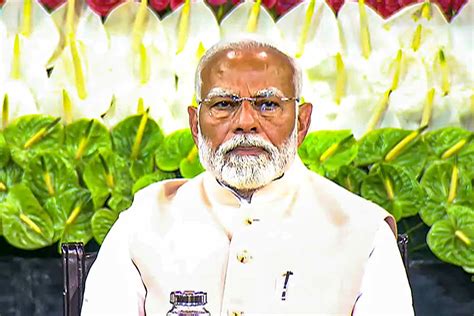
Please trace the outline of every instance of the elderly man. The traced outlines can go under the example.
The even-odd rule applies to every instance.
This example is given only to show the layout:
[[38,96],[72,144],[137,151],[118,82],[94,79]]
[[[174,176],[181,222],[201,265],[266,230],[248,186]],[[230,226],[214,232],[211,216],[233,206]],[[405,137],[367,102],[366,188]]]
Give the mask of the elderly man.
[[170,308],[169,293],[176,290],[206,291],[208,295],[207,309],[214,315],[280,314],[345,315],[413,315],[409,284],[396,243],[396,228],[394,220],[386,211],[306,169],[296,155],[298,146],[303,140],[309,127],[312,107],[309,103],[299,104],[301,89],[301,74],[293,59],[271,46],[251,40],[216,45],[204,55],[197,69],[196,85],[199,107],[188,107],[191,131],[198,146],[201,160],[207,171],[191,180],[173,180],[156,183],[137,193],[132,207],[121,214],[106,238],[88,277],[82,315],[165,315]]

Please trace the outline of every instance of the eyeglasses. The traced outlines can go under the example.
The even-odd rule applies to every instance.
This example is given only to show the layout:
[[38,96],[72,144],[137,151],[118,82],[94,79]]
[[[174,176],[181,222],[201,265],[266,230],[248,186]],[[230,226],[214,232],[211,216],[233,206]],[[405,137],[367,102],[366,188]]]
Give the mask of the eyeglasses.
[[283,103],[293,101],[299,102],[299,98],[294,97],[263,96],[251,97],[225,96],[223,97],[213,97],[204,99],[198,102],[199,106],[203,106],[210,116],[217,119],[226,119],[234,116],[242,105],[243,101],[249,101],[256,112],[261,116],[265,118],[272,118],[277,116],[284,111]]

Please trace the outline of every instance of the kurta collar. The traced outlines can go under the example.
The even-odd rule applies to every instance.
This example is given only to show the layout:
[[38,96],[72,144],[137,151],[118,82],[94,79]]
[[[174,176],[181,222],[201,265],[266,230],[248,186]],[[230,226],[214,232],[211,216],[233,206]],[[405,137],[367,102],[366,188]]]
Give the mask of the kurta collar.
[[[306,168],[297,155],[290,167],[283,176],[275,180],[268,185],[256,191],[252,197],[250,205],[257,205],[264,204],[270,202],[275,202],[281,199],[286,199],[290,196],[294,195],[297,187],[300,183],[302,179],[301,177]],[[249,205],[249,204],[245,199],[241,199],[229,188],[220,184],[210,172],[206,171],[203,177],[203,181],[204,191],[212,207],[216,207],[222,205],[238,208],[245,204]]]

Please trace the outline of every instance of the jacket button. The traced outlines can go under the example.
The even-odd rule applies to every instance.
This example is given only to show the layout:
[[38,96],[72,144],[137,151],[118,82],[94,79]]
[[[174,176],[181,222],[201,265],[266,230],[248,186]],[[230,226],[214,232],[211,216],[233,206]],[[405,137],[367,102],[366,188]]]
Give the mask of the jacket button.
[[244,222],[246,225],[252,225],[253,223],[253,219],[249,217],[245,219]]
[[252,257],[248,252],[247,250],[240,251],[242,252],[237,253],[237,260],[242,263],[248,263],[252,258]]

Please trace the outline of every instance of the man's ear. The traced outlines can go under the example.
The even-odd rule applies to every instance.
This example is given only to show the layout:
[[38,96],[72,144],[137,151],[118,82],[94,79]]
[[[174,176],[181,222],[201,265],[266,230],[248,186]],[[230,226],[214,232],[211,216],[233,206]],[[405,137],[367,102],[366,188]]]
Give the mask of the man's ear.
[[313,107],[311,103],[305,103],[299,106],[298,119],[298,147],[302,143],[308,131],[311,121],[311,116]]
[[189,125],[194,141],[197,146],[198,143],[198,108],[197,108],[194,106],[188,106]]

